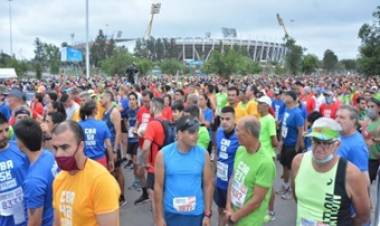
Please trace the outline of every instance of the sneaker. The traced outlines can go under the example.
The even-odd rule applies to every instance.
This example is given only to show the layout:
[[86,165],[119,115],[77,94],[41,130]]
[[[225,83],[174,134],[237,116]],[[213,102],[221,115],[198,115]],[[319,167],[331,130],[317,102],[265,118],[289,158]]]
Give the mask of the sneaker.
[[270,210],[264,218],[264,223],[268,223],[273,221],[276,220],[275,213],[271,211]]
[[121,200],[119,201],[119,205],[120,207],[118,208],[121,208],[125,206],[125,204],[126,206],[128,202],[126,201],[128,200]]
[[288,192],[289,189],[287,189],[283,186],[281,186],[281,188],[275,191],[277,192],[274,193],[279,194],[283,194],[287,192]]
[[135,200],[134,204],[136,205],[147,200],[149,200],[149,198],[148,194],[143,194],[136,200]]
[[124,169],[128,169],[126,168],[130,169],[133,169],[133,162],[130,160],[124,160],[128,162],[124,165]]
[[290,190],[286,192],[281,195],[281,198],[284,200],[291,200],[293,197],[292,193]]

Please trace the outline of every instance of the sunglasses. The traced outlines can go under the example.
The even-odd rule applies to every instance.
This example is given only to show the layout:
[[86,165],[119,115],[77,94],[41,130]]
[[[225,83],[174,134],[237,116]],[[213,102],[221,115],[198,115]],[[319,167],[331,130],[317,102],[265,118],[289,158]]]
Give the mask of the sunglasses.
[[337,141],[333,140],[326,141],[315,138],[312,139],[314,145],[320,145],[325,147],[329,146]]

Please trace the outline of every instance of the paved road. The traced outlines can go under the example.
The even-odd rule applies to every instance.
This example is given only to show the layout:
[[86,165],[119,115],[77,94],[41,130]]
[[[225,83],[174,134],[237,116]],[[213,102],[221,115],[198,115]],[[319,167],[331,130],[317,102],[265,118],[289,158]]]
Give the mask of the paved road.
[[[121,226],[154,226],[152,218],[152,214],[150,204],[146,202],[136,206],[133,205],[134,200],[138,198],[141,193],[133,190],[126,190],[128,204],[121,209]],[[295,225],[296,209],[294,200],[282,200],[280,196],[276,195],[275,206],[276,220],[271,222],[266,225],[269,226],[290,226]],[[126,183],[126,189],[131,185],[132,181],[132,171],[128,169],[125,173],[127,178]],[[275,184],[275,189],[278,189],[280,186],[280,179],[279,177],[280,173],[277,173],[277,178]],[[211,221],[213,226],[217,226],[217,221],[216,214],[214,214]],[[374,197],[375,191],[375,186],[372,186],[372,197]],[[214,205],[213,214],[216,213],[216,206]],[[281,167],[277,166],[278,172],[281,172],[280,168]]]

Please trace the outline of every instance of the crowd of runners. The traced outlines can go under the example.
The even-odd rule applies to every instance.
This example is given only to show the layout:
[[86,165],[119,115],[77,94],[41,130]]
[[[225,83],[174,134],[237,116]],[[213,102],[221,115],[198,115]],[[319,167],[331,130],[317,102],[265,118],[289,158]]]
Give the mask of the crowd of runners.
[[[89,79],[61,76],[41,81],[8,80],[0,83],[0,226],[27,225],[85,226],[98,225],[102,226],[129,225],[120,221],[119,209],[125,205],[129,189],[140,191],[141,195],[133,203],[151,202],[152,211],[145,214],[158,226],[208,226],[212,225],[259,226],[274,220],[281,226],[281,219],[276,218],[275,199],[296,200],[296,226],[370,225],[371,210],[374,206],[375,197],[370,197],[369,186],[376,179],[380,156],[380,78],[356,75],[344,76],[260,76],[235,76],[228,79],[216,76],[200,77],[180,77],[164,76],[159,78],[145,77],[135,80],[117,76],[106,78],[94,76]],[[129,188],[125,188],[125,169],[133,171],[134,180]],[[273,185],[277,174],[281,175],[281,188],[276,192]],[[216,222],[210,223],[213,214],[218,216]],[[281,168],[276,169],[276,161],[280,162]],[[217,205],[217,212],[212,212],[213,205]]]

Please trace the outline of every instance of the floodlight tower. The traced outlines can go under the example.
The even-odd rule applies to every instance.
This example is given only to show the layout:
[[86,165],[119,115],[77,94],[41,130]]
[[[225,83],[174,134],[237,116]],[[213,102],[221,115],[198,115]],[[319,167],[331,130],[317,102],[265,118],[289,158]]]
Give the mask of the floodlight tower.
[[286,28],[282,18],[281,17],[278,13],[276,15],[278,23],[282,28],[285,34],[285,38],[286,40],[289,36],[289,35]]
[[152,3],[151,7],[151,11],[150,16],[151,14],[150,20],[147,27],[144,37],[144,39],[149,39],[151,35],[152,28],[154,16],[155,14],[159,14],[160,13],[161,3],[157,2],[159,3]]

